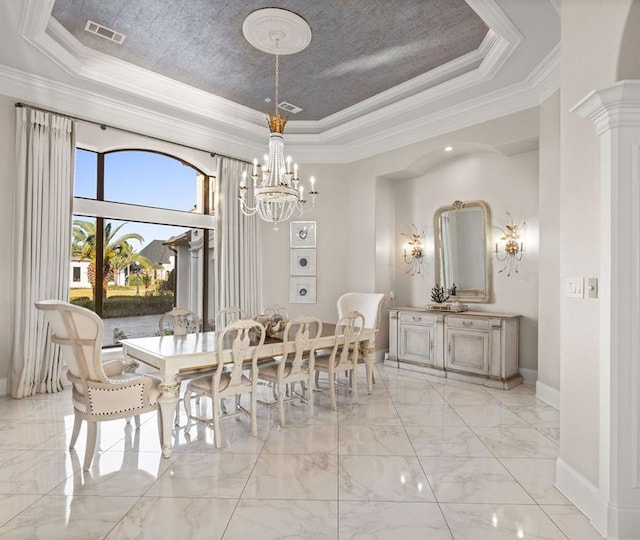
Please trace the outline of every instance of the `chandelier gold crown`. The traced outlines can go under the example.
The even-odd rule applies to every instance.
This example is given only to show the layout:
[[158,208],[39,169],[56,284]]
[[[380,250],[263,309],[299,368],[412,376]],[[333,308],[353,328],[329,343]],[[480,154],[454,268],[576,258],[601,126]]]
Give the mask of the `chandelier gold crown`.
[[289,117],[287,116],[282,116],[279,111],[274,115],[270,114],[267,122],[271,133],[278,133],[283,134],[287,122]]

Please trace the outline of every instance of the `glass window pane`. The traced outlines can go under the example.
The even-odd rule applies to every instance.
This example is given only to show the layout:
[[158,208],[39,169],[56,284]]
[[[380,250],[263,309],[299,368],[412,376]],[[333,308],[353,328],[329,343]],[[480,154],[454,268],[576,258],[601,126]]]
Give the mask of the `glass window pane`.
[[161,315],[176,306],[193,311],[201,317],[202,290],[197,279],[202,259],[197,248],[201,245],[202,231],[170,226],[108,220],[105,224],[105,267],[109,272],[103,316],[105,326],[103,346],[116,345],[120,339],[159,335],[159,320]]
[[185,211],[191,211],[196,207],[203,212],[196,193],[202,193],[202,176],[193,168],[177,159],[161,154],[144,151],[118,151],[105,154],[104,198],[108,201],[121,202],[152,207]]
[[96,219],[73,215],[72,243],[70,269],[70,302],[95,311],[93,289],[95,270],[94,264],[95,260],[95,231]]
[[76,164],[74,190],[74,196],[77,197],[96,199],[97,195],[97,153],[81,149],[76,149]]

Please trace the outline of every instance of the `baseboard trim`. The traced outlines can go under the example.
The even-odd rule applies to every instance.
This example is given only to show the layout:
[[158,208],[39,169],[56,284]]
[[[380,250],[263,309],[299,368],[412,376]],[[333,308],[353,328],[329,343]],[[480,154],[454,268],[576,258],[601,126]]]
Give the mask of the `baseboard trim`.
[[560,411],[560,391],[538,380],[536,383],[536,397],[550,406]]
[[538,377],[538,374],[537,370],[530,369],[526,368],[519,368],[519,372],[523,379],[525,384],[535,385]]
[[388,349],[379,349],[381,350],[376,350],[375,357],[375,361],[378,362],[384,362],[385,358],[389,351]]
[[581,474],[559,457],[556,463],[556,480],[555,487],[560,491],[580,510],[590,519],[591,523],[599,533],[606,537],[606,506],[601,499],[598,488],[594,485]]
[[0,378],[0,396],[4,396],[7,395],[8,382],[8,378]]

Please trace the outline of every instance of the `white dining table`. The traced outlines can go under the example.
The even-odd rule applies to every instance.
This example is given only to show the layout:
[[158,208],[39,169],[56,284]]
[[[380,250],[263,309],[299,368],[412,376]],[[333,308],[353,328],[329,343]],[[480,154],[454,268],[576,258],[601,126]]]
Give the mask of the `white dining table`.
[[[216,343],[216,332],[203,332],[196,334],[188,334],[184,336],[159,336],[121,340],[123,354],[128,358],[156,368],[161,376],[159,404],[161,413],[161,444],[164,458],[170,457],[172,449],[172,435],[174,416],[179,397],[180,384],[176,376],[181,372],[217,366]],[[375,359],[375,331],[371,329],[363,329],[358,339],[360,351],[366,365],[367,387],[368,392],[372,393],[374,363]],[[316,350],[331,348],[337,341],[340,345],[340,337],[335,337],[335,324],[323,323],[322,333],[317,343]],[[268,339],[262,347],[258,358],[272,358],[285,354],[283,340]],[[255,350],[252,346],[248,352],[248,360]],[[223,358],[228,354],[225,350]]]

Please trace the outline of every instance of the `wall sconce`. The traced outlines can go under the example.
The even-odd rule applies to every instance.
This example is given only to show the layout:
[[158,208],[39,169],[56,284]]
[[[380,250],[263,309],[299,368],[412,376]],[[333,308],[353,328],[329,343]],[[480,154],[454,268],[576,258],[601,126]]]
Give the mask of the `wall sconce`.
[[413,232],[410,234],[402,233],[402,236],[406,236],[409,240],[405,246],[403,256],[405,261],[409,266],[406,273],[412,276],[416,274],[420,274],[424,261],[424,254],[423,245],[424,231],[419,232],[415,225],[412,224]]
[[518,273],[518,263],[523,259],[524,246],[522,241],[520,241],[520,236],[527,222],[514,224],[511,214],[507,211],[509,222],[504,229],[500,227],[494,227],[502,232],[503,236],[499,239],[505,242],[501,252],[499,250],[498,243],[496,243],[495,250],[495,256],[498,261],[504,264],[498,273],[507,272],[507,277],[510,277],[512,272]]

